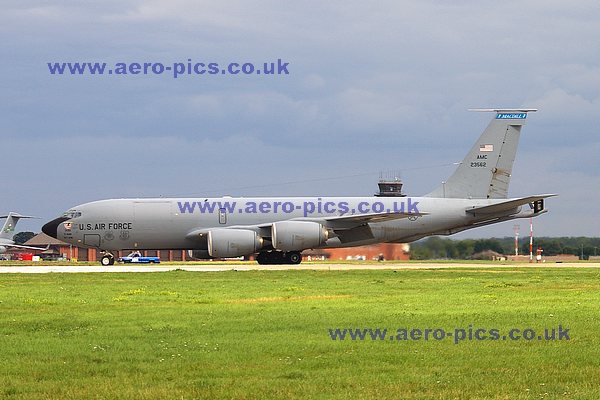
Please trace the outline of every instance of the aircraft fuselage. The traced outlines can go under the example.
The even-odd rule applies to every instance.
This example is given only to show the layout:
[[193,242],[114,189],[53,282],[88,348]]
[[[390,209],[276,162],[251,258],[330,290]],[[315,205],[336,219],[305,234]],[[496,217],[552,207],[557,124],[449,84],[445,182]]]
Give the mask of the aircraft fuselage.
[[389,198],[377,197],[306,197],[284,198],[225,198],[146,199],[122,199],[104,200],[83,204],[70,210],[74,218],[65,218],[57,225],[56,238],[81,247],[95,247],[104,250],[141,249],[202,249],[204,246],[193,233],[218,228],[247,228],[259,231],[262,225],[266,226],[279,221],[320,221],[341,216],[366,215],[374,213],[403,213],[414,214],[403,218],[348,226],[347,231],[355,230],[343,239],[333,234],[318,248],[355,246],[383,242],[409,242],[430,234],[447,234],[477,226],[488,221],[528,217],[533,213],[523,212],[517,207],[507,212],[476,217],[466,211],[471,208],[503,203],[506,199],[462,199],[415,197]]

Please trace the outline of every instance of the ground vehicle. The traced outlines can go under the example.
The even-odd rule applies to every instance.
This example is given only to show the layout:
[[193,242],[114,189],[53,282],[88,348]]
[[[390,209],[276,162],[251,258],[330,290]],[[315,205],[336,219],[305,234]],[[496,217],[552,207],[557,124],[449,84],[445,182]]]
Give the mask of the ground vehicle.
[[140,252],[133,252],[128,255],[129,256],[120,257],[118,261],[124,263],[160,263],[160,259],[159,257],[151,256],[147,257],[142,255]]

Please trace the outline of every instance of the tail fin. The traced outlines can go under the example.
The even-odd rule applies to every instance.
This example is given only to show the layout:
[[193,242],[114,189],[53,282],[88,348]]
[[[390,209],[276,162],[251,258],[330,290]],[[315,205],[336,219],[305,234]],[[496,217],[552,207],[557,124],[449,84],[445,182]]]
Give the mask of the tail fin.
[[450,178],[440,186],[425,197],[450,198],[507,198],[509,184],[522,126],[524,125],[529,112],[538,111],[534,109],[475,109],[469,111],[483,111],[496,112],[495,116],[467,155]]
[[10,211],[8,215],[0,216],[0,220],[1,219],[7,218],[0,232],[0,238],[5,239],[11,239],[14,234],[15,228],[17,223],[19,219],[26,218],[36,218],[36,217],[20,215],[20,214]]

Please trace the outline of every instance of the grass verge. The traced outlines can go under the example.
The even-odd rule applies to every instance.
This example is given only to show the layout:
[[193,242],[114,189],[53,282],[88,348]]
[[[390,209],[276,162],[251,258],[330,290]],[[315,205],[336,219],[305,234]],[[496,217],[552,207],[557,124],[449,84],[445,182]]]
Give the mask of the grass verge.
[[[492,270],[462,268],[439,270],[363,271],[266,271],[203,273],[183,272],[120,274],[3,274],[0,278],[0,398],[17,399],[64,398],[174,399],[211,398],[432,398],[528,399],[537,398],[600,398],[599,349],[600,275],[596,269],[497,268]],[[536,335],[560,326],[569,330],[569,340],[463,340],[455,344],[453,338],[421,340],[397,340],[397,329],[443,329],[448,332],[496,328],[504,335],[511,329],[535,329]],[[329,329],[387,329],[383,339],[332,340]]]

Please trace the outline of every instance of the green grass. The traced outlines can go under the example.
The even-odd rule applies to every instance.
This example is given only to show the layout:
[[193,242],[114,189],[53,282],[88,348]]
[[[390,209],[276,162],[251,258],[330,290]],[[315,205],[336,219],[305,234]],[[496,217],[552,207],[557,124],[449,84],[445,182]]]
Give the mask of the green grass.
[[[547,398],[600,399],[600,273],[594,268],[502,268],[479,270],[475,267],[467,269],[380,271],[270,271],[199,273],[178,271],[162,273],[108,274],[13,274],[0,276],[0,399],[59,399],[328,398],[363,398],[532,399]],[[394,336],[397,328],[442,329],[497,328],[505,333],[512,328],[533,328],[539,332],[560,325],[569,329],[570,341],[462,341],[455,345],[452,339],[421,341],[331,340],[328,328],[388,328]]]
[[[518,261],[465,260],[457,259],[436,259],[434,260],[405,260],[401,261],[393,260],[386,260],[382,262],[371,260],[335,260],[313,261],[303,261],[302,266],[335,264],[352,265],[359,265],[367,267],[371,265],[395,265],[399,264],[406,265],[420,265],[427,264],[432,265],[443,264],[466,264],[475,266],[479,265],[484,266],[529,266],[534,267],[538,264]],[[162,261],[158,264],[129,264],[115,263],[115,265],[129,265],[147,267],[154,267],[178,265],[190,266],[191,265],[200,265],[221,266],[236,265],[259,266],[255,261],[221,260],[201,260],[197,261]],[[17,266],[101,266],[99,261],[42,261],[36,262],[28,261],[6,260],[0,260],[0,267]],[[599,261],[591,260],[575,260],[566,262],[563,264],[581,264],[581,266],[597,266]],[[547,263],[548,267],[559,265],[564,263]]]

